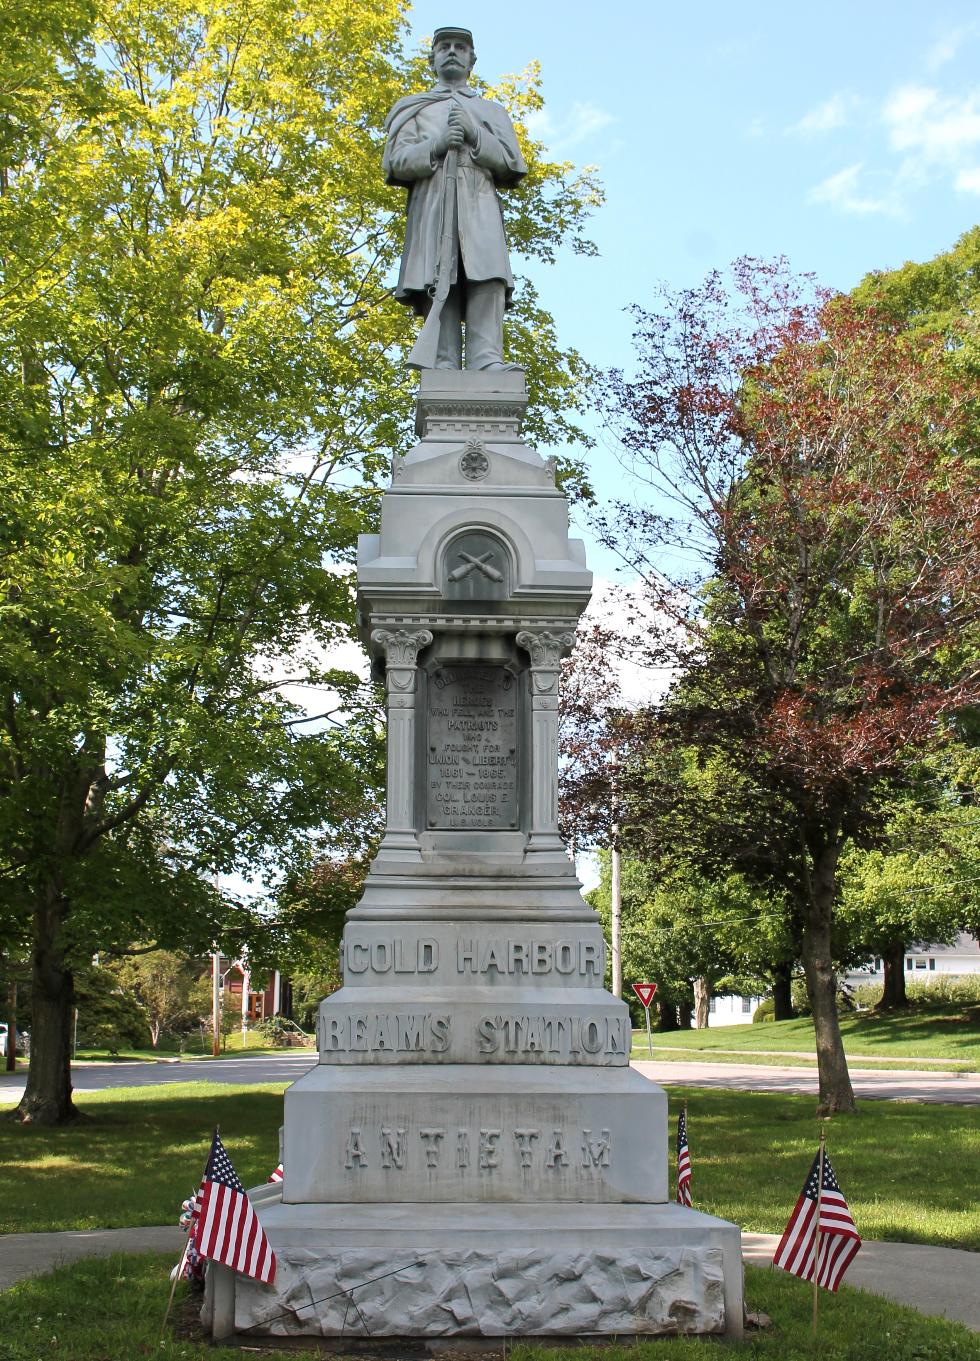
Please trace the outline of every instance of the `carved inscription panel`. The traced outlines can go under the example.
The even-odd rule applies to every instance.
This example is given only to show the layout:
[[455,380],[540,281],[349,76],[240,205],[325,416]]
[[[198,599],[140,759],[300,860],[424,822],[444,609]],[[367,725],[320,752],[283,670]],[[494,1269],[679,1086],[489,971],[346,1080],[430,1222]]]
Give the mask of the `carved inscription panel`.
[[436,669],[429,678],[425,780],[428,829],[511,830],[518,828],[518,687],[514,675],[502,665],[457,665]]

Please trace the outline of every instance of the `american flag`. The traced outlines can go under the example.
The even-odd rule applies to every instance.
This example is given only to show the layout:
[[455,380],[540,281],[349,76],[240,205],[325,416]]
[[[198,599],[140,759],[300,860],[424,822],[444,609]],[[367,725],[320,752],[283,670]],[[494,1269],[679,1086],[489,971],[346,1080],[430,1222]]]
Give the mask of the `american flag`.
[[[824,1153],[819,1225],[819,1256],[817,1262],[817,1285],[836,1292],[847,1268],[860,1249],[861,1241],[846,1201],[841,1191],[828,1157]],[[817,1208],[820,1156],[818,1152],[799,1198],[774,1255],[773,1264],[807,1281],[812,1281],[817,1232]]]
[[283,1178],[283,1163],[280,1162],[270,1176],[268,1180],[272,1183],[282,1182]]
[[686,1109],[682,1109],[678,1117],[677,1136],[677,1202],[688,1207],[692,1206],[691,1183],[691,1163],[688,1144],[686,1118]]
[[200,1207],[195,1219],[193,1234],[194,1247],[200,1256],[226,1265],[234,1270],[268,1284],[275,1280],[276,1258],[216,1130],[200,1190]]

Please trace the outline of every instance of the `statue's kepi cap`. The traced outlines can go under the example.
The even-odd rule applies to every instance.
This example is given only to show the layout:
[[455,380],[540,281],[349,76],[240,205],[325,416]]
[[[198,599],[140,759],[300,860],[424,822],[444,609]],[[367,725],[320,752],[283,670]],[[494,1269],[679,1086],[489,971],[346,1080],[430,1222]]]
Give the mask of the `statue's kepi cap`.
[[441,38],[452,37],[460,37],[466,40],[472,48],[474,44],[473,36],[471,31],[465,28],[457,26],[447,26],[436,29],[432,36],[432,47],[434,48]]

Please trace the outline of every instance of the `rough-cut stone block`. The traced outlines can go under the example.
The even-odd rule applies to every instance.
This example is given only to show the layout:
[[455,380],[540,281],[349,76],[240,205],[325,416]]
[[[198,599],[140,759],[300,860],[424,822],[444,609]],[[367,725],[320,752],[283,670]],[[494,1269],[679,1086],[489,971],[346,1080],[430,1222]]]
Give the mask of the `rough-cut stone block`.
[[265,1287],[241,1277],[237,1281],[235,1319],[239,1333],[365,1337],[632,1336],[740,1332],[742,1311],[739,1235],[733,1225],[674,1206],[638,1207],[528,1205],[479,1209],[464,1205],[381,1207],[275,1205],[265,1198],[261,1213],[279,1262],[275,1286]]

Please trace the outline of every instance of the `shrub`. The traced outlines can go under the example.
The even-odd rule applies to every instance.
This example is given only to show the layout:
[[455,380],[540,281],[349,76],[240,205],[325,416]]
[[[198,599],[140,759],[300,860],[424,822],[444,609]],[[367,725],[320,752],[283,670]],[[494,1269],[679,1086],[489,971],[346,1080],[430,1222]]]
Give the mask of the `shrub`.
[[752,1018],[753,1023],[765,1023],[774,1021],[775,1017],[775,1002],[774,998],[770,997],[764,999],[756,1008]]
[[980,975],[959,976],[936,974],[934,980],[907,982],[907,997],[917,1007],[925,1010],[953,1007],[967,1007],[980,1005]]

